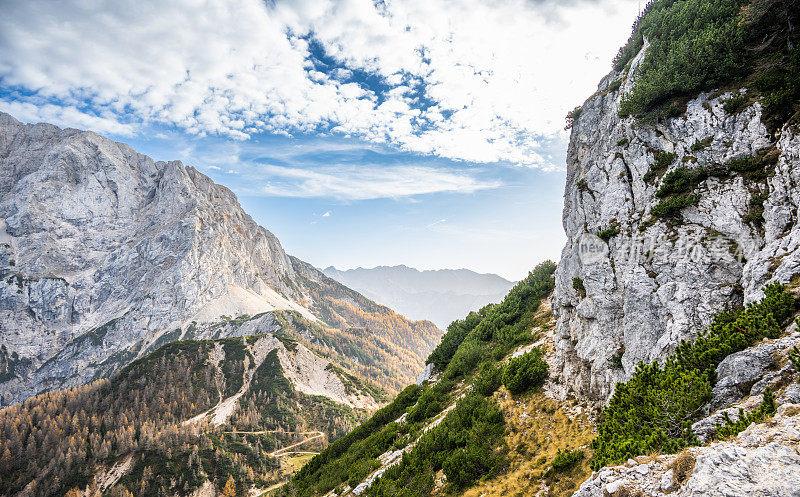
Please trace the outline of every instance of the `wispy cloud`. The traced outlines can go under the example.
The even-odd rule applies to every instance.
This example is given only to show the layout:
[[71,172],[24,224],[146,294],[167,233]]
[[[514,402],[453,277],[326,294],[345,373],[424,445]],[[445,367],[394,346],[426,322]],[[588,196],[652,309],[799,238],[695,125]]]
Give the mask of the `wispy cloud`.
[[[0,28],[0,92],[6,96],[1,106],[23,120],[44,120],[128,136],[150,123],[164,123],[192,134],[220,134],[242,140],[261,132],[280,134],[333,133],[431,155],[475,162],[505,162],[550,168],[541,141],[563,136],[563,115],[592,90],[598,75],[607,70],[608,60],[626,36],[637,3],[633,0],[580,1],[466,0],[459,2],[415,0],[378,3],[368,0],[274,0],[208,0],[200,7],[192,0],[132,0],[108,3],[99,9],[93,2],[32,0],[4,4]],[[593,56],[586,58],[586,41],[592,42]]]
[[492,179],[482,179],[470,174],[431,167],[415,166],[378,166],[370,167],[330,166],[307,169],[266,165],[258,168],[260,172],[266,175],[265,184],[259,191],[267,195],[287,197],[325,197],[343,200],[361,200],[383,198],[402,198],[434,193],[472,193],[501,186],[502,182]]
[[328,211],[323,214],[322,213],[322,217],[330,217],[332,212]]

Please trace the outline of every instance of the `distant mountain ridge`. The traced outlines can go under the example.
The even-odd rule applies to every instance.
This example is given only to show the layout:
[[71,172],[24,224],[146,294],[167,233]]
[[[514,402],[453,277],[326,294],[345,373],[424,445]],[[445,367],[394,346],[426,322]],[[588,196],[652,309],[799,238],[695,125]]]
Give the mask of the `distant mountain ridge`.
[[515,283],[494,274],[482,274],[466,269],[419,270],[403,265],[339,270],[332,266],[322,269],[324,274],[356,290],[379,303],[383,304],[412,319],[427,319],[433,321],[439,328],[444,329],[453,321],[462,317],[472,310],[480,308],[487,304],[500,302]]

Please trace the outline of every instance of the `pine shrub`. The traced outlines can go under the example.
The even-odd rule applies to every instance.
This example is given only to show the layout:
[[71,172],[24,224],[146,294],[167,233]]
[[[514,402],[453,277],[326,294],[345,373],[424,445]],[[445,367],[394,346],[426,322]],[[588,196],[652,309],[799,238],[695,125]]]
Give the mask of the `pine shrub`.
[[709,327],[700,333],[694,342],[684,341],[668,356],[664,365],[639,363],[631,380],[617,385],[615,392],[602,414],[598,429],[598,436],[593,442],[595,453],[592,465],[594,469],[648,453],[674,453],[689,445],[698,444],[691,428],[692,421],[696,420],[711,397],[711,391],[716,379],[716,367],[727,355],[743,350],[762,338],[775,338],[780,336],[783,326],[796,310],[796,301],[779,283],[765,287],[763,299],[742,309],[718,313]]
[[543,354],[541,349],[537,347],[532,349],[531,351],[518,357],[511,359],[504,369],[502,377],[503,385],[513,394],[520,394],[530,389],[539,387],[543,383],[547,376],[548,370],[548,366],[542,357]]

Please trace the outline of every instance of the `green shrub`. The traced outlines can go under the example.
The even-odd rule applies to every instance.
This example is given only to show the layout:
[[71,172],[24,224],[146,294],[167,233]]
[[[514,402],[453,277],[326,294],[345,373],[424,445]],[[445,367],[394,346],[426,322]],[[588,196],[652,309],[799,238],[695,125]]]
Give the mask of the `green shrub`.
[[664,173],[668,168],[676,160],[676,154],[663,151],[657,151],[654,155],[654,162],[650,167],[647,173],[643,176],[643,180],[647,183],[649,183],[658,176]]
[[[554,279],[555,263],[548,261],[539,265],[523,280],[514,287],[500,304],[486,306],[477,313],[470,313],[466,320],[453,322],[441,342],[428,357],[426,363],[432,363],[449,378],[455,378],[472,371],[482,359],[489,356],[489,351],[493,349],[504,356],[506,351],[532,338],[530,333],[534,311],[538,308],[540,303],[554,288]],[[488,342],[493,342],[492,346],[487,346]]]
[[588,191],[589,189],[587,180],[585,178],[581,178],[577,181],[576,185],[579,191]]
[[704,168],[691,169],[686,167],[679,167],[666,174],[659,189],[656,193],[657,197],[662,199],[672,195],[681,195],[690,193],[703,181],[708,178],[708,171]]
[[616,225],[613,225],[609,227],[604,229],[598,229],[597,236],[603,240],[603,241],[607,242],[614,236],[619,235],[620,231]]
[[[791,363],[792,363],[794,367],[796,372],[800,373],[800,349],[796,345],[792,350],[789,355],[789,359]],[[800,377],[798,377],[798,382],[800,382]]]
[[757,77],[754,85],[763,92],[764,96],[762,100],[763,120],[771,130],[779,129],[783,123],[791,119],[797,108],[797,104],[800,99],[800,46],[796,46],[790,55],[788,63],[773,68]]
[[[780,2],[768,0],[652,0],[635,22],[630,39],[620,50],[614,61],[614,69],[619,70],[626,68],[642,47],[645,36],[651,44],[637,72],[637,83],[621,104],[620,115],[667,115],[660,109],[674,105],[675,100],[693,96],[701,91],[728,85],[752,85],[763,93],[764,120],[771,130],[776,130],[793,115],[800,100],[800,50],[796,33],[792,41],[787,19],[800,9],[798,0]],[[746,101],[726,101],[726,111],[737,112]],[[795,49],[787,50],[793,42]]]
[[736,94],[727,99],[723,104],[723,108],[726,113],[731,114],[735,114],[742,110],[746,106],[749,101],[749,99],[746,95],[742,94]]
[[475,370],[476,366],[488,355],[489,349],[478,340],[466,340],[459,348],[445,372],[445,378],[457,378],[467,374]]
[[[432,352],[427,359],[426,364],[433,364],[438,370],[443,371],[449,363],[458,348],[466,337],[481,321],[485,314],[481,314],[477,312],[470,312],[466,319],[453,321],[448,327],[439,344]],[[486,307],[480,311],[484,312]]]
[[615,92],[619,90],[622,84],[621,80],[617,80],[610,83],[607,88],[609,92]]
[[413,449],[403,457],[400,463],[388,469],[367,491],[366,495],[374,497],[393,496],[413,497],[430,494],[433,487],[433,475],[441,469],[447,477],[448,485],[455,489],[463,489],[474,483],[478,478],[496,473],[505,466],[505,460],[493,450],[506,431],[502,412],[494,400],[476,393],[472,393],[459,400],[454,409],[448,413],[440,424],[421,436]]
[[730,417],[727,412],[722,413],[725,421],[723,425],[718,425],[715,432],[715,437],[719,439],[730,437],[739,433],[745,429],[751,424],[763,421],[768,416],[773,414],[776,409],[774,400],[774,396],[771,390],[768,388],[764,391],[762,403],[758,409],[746,415],[741,407],[739,410],[738,420],[734,422]]
[[768,198],[768,194],[760,193],[752,196],[749,203],[749,208],[748,212],[743,219],[745,222],[749,222],[758,227],[762,227],[764,220],[763,216],[764,210],[763,202]]
[[519,394],[542,385],[548,374],[548,365],[542,358],[542,350],[537,347],[524,355],[511,359],[504,369],[502,376],[502,384],[513,394]]
[[618,139],[617,146],[624,146],[628,144],[629,142],[628,138],[623,138],[619,140]]
[[486,363],[482,365],[475,377],[473,384],[475,391],[485,396],[490,396],[498,389],[501,384],[502,373],[502,369],[495,366],[496,365]]
[[397,424],[393,422],[411,406],[415,405],[422,392],[422,388],[411,384],[399,394],[392,403],[379,410],[368,420],[343,437],[333,442],[319,454],[313,457],[293,478],[293,482],[296,487],[304,489],[299,495],[309,496],[317,493],[324,494],[340,484],[348,481],[366,466],[359,461],[374,459],[392,446],[397,437]]
[[584,452],[579,450],[571,451],[569,450],[563,451],[559,449],[551,464],[552,470],[556,472],[564,472],[569,470],[576,466],[584,457]]
[[579,117],[582,112],[582,107],[578,106],[568,113],[566,117],[566,124],[564,129],[567,130],[571,129],[573,125],[575,120]]
[[615,60],[615,67],[619,70],[636,55],[643,45],[643,38],[647,37],[651,44],[637,74],[637,82],[632,91],[621,102],[621,112],[628,114],[641,114],[675,96],[691,93],[742,74],[741,65],[744,55],[741,33],[737,22],[741,2],[737,0],[656,0],[649,3],[635,25],[631,38]]
[[683,209],[698,202],[700,197],[697,195],[684,195],[680,196],[672,197],[660,201],[657,205],[652,208],[650,212],[652,216],[664,219],[676,221],[680,219],[681,215],[680,214]]
[[732,171],[742,173],[747,173],[757,171],[763,167],[761,159],[756,156],[751,156],[747,157],[737,158],[731,160],[728,164],[728,168]]
[[574,288],[581,296],[585,296],[586,292],[583,279],[579,277],[574,277],[572,281],[573,290]]
[[775,338],[780,336],[784,324],[796,310],[796,301],[779,283],[765,287],[763,299],[742,309],[717,313],[710,327],[700,333],[694,342],[682,341],[675,351],[667,357],[664,365],[639,363],[630,381],[617,384],[614,394],[602,413],[598,427],[598,435],[593,442],[595,454],[592,464],[594,469],[648,453],[673,453],[698,442],[691,430],[691,422],[701,415],[704,406],[711,399],[711,391],[716,378],[716,367],[728,355],[746,348],[763,338]]
[[702,140],[698,140],[691,146],[691,150],[695,152],[700,151],[708,147],[713,141],[714,138],[713,135]]
[[445,381],[440,381],[435,385],[425,390],[419,398],[416,403],[408,412],[406,419],[408,423],[417,423],[433,417],[442,411],[445,404],[449,399],[448,391],[452,385]]

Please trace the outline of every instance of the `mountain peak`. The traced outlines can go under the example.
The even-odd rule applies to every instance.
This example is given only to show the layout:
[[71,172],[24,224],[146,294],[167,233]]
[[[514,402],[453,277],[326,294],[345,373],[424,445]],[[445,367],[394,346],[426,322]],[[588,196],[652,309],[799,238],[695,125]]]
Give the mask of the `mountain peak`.
[[[8,115],[0,131],[0,308],[4,309],[5,355],[0,362],[14,371],[13,378],[0,383],[2,404],[14,403],[40,391],[78,385],[107,375],[166,340],[219,337],[220,322],[274,312],[294,313],[322,327],[361,327],[379,335],[387,331],[383,316],[393,312],[332,281],[323,281],[325,275],[286,254],[277,238],[243,211],[234,193],[181,161],[157,162],[125,145],[96,134],[42,125],[23,125]],[[382,374],[394,379],[391,388],[397,388],[413,377],[439,333],[431,323],[413,323],[400,318],[396,323],[403,328],[402,347],[412,352],[405,362],[387,360]],[[363,314],[338,309],[346,299]],[[228,329],[227,334],[243,333],[240,327]]]

